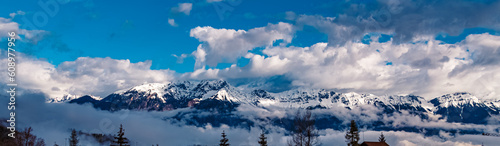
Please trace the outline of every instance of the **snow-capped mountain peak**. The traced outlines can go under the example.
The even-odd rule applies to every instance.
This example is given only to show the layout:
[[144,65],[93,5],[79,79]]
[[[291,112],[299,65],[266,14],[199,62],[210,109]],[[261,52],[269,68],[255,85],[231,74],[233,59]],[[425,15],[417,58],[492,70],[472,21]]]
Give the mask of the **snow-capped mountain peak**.
[[[70,101],[74,99],[76,99],[82,97],[82,95],[77,95],[67,94],[61,97],[49,98],[48,99],[47,97],[46,102],[51,103],[61,103]],[[102,98],[98,96],[89,95],[85,95],[85,96],[89,96],[94,99],[97,100],[101,100]]]
[[210,98],[213,99],[224,101],[236,102],[240,102],[240,100],[239,100],[235,97],[234,97],[229,93],[225,90],[219,90],[221,91],[217,91],[217,93]]
[[123,90],[115,92],[115,94],[128,95],[138,93],[142,93],[144,97],[153,98],[151,99],[158,98],[163,102],[165,102],[165,100],[163,97],[165,93],[165,88],[166,88],[168,84],[158,83],[146,83],[141,85],[133,87],[127,90]]
[[456,107],[464,105],[469,105],[473,106],[482,103],[477,97],[469,93],[463,92],[456,92],[458,93],[448,94],[444,95],[436,98],[430,101],[434,104],[437,105],[438,105],[441,107],[449,107],[451,106]]

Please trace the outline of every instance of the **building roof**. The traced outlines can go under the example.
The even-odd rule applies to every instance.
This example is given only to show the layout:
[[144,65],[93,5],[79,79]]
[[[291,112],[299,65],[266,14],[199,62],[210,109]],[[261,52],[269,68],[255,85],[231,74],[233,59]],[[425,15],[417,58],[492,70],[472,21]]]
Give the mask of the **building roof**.
[[361,146],[390,146],[385,142],[366,142],[366,141],[362,143]]

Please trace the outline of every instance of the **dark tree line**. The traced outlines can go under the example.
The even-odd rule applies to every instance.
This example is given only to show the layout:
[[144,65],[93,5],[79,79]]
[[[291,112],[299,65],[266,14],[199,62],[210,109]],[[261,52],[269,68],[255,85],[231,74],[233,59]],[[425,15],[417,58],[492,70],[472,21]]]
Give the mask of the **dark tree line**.
[[[319,138],[318,130],[314,127],[315,120],[310,111],[303,113],[299,111],[294,119],[293,127],[294,126],[291,140],[289,140],[288,145],[293,146],[312,146],[319,145]],[[26,128],[22,131],[16,131],[15,139],[9,138],[5,138],[8,132],[11,132],[4,126],[0,124],[0,133],[2,133],[2,136],[0,136],[0,143],[3,145],[36,146],[44,146],[46,145],[43,139],[39,138],[32,134],[33,129],[30,127]],[[351,120],[349,128],[347,131],[345,136],[347,145],[350,146],[360,146],[359,141],[360,139],[358,127],[355,121]],[[120,125],[120,128],[111,145],[112,146],[130,146],[129,141],[125,136],[125,131],[122,125]],[[77,131],[73,128],[71,134],[68,140],[70,146],[78,146],[79,142]],[[263,130],[257,142],[261,146],[267,146],[267,138]],[[219,146],[230,146],[229,141],[225,132],[223,131]],[[386,138],[382,132],[379,138],[379,142],[386,142]],[[54,146],[59,146],[55,142]]]
[[43,139],[39,138],[32,133],[33,129],[30,127],[26,128],[22,131],[19,131],[15,130],[15,134],[14,135],[15,139],[8,136],[8,134],[12,132],[5,126],[5,120],[1,120],[3,121],[0,124],[0,145],[11,146],[45,146],[45,142]]
[[[360,136],[359,135],[359,131],[355,121],[353,120],[352,119],[349,128],[349,130],[347,131],[345,136],[347,145],[350,146],[357,146],[361,145],[359,143]],[[379,137],[379,142],[386,142],[386,139],[382,132],[381,131],[381,135]]]

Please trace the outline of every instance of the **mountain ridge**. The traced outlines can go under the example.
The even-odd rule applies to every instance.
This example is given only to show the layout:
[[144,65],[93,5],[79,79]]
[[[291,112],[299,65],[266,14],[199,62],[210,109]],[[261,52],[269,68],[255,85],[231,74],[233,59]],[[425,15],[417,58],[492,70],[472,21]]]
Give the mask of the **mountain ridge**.
[[[397,126],[400,121],[394,117],[407,116],[419,119],[407,122],[443,121],[449,123],[472,124],[486,124],[495,116],[500,116],[499,112],[498,101],[482,101],[471,93],[461,92],[446,94],[427,101],[424,97],[413,95],[389,95],[379,96],[371,94],[361,94],[353,92],[343,93],[325,89],[297,89],[274,93],[259,89],[246,90],[234,87],[224,80],[204,80],[200,81],[180,81],[163,84],[144,84],[124,90],[115,92],[99,100],[86,95],[66,102],[72,104],[89,104],[97,109],[113,112],[120,110],[150,111],[171,112],[173,116],[163,118],[164,120],[176,123],[183,123],[202,127],[207,125],[218,126],[225,124],[229,126],[246,128],[271,124],[288,129],[294,121],[288,117],[293,115],[290,111],[305,109],[314,111],[317,115],[317,127],[321,129],[330,128],[339,130],[343,129],[343,123],[349,117],[363,121],[368,120],[359,124],[366,124],[370,129],[379,130],[400,130],[414,132],[423,130],[432,135],[439,134],[439,130],[446,130],[452,132],[484,132],[468,129],[458,131],[436,128],[423,128],[405,124]],[[273,116],[273,113],[286,114],[281,116]]]
[[[353,92],[343,93],[336,92],[332,90],[322,89],[309,89],[303,88],[290,90],[277,93],[272,93],[262,89],[256,89],[246,92],[230,85],[227,81],[221,80],[203,80],[198,82],[188,81],[169,82],[164,84],[158,83],[147,83],[127,89],[117,91],[103,98],[87,95],[99,101],[112,101],[107,98],[113,95],[126,96],[130,96],[136,94],[141,94],[133,99],[154,99],[158,98],[162,103],[166,103],[170,99],[180,100],[189,99],[205,100],[210,98],[250,104],[272,105],[281,102],[303,103],[301,104],[289,105],[292,107],[299,105],[300,108],[306,108],[303,106],[308,106],[310,102],[318,102],[312,104],[317,104],[327,106],[332,106],[327,102],[322,101],[331,97],[331,101],[337,103],[342,103],[347,107],[357,106],[367,104],[382,103],[388,105],[406,104],[415,105],[420,105],[431,110],[432,106],[448,107],[449,106],[456,106],[468,104],[478,104],[490,107],[498,107],[500,101],[488,100],[483,101],[474,96],[470,93],[464,92],[459,92],[447,94],[427,100],[423,97],[410,94],[408,95],[388,95],[378,96],[371,94],[361,94]],[[67,102],[84,96],[76,97],[74,96],[54,99],[48,99],[47,102]]]

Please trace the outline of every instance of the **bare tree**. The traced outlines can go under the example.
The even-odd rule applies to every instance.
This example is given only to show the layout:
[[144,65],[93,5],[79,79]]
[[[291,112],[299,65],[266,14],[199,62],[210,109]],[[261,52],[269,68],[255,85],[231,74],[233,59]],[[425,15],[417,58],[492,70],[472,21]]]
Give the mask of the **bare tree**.
[[25,129],[25,130],[21,132],[16,133],[16,144],[20,146],[45,146],[45,143],[43,139],[39,138],[32,134],[33,129],[30,127],[26,128]]
[[294,120],[294,129],[292,137],[292,140],[288,142],[288,145],[293,146],[310,146],[319,145],[319,141],[318,136],[319,138],[318,132],[315,127],[315,120],[312,115],[312,113],[308,110],[303,114],[299,111],[298,111]]

